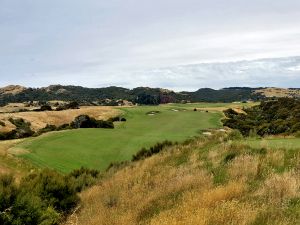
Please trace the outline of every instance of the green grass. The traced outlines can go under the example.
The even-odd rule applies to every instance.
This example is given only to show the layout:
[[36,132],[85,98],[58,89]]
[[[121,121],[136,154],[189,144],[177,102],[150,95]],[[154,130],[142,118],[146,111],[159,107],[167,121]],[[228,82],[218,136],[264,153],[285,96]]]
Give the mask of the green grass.
[[285,149],[300,149],[300,138],[272,138],[270,139],[267,138],[263,139],[248,139],[241,141],[244,143],[249,145],[254,148],[268,147],[274,149],[284,148]]
[[[160,141],[167,140],[180,142],[198,135],[202,129],[221,127],[220,119],[223,115],[220,113],[215,113],[195,112],[184,105],[175,104],[177,105],[151,106],[128,108],[122,108],[127,121],[123,123],[117,123],[115,129],[82,129],[51,133],[35,138],[27,140],[16,147],[20,147],[29,151],[29,153],[20,156],[29,160],[34,164],[40,167],[46,167],[53,168],[62,172],[68,172],[82,166],[104,170],[112,162],[126,160],[130,160],[133,154],[143,147],[149,147]],[[160,113],[153,115],[146,115],[150,111],[160,111]],[[180,111],[173,111],[176,109]]]

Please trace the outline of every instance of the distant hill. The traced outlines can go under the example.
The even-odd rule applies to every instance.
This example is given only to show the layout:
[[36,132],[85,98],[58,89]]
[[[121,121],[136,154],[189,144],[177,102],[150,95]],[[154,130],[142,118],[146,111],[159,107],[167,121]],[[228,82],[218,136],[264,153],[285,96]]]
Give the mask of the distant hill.
[[114,86],[102,88],[89,88],[78,86],[74,86],[52,85],[47,87],[37,88],[28,88],[17,85],[11,85],[0,89],[0,105],[2,106],[12,102],[17,103],[35,101],[49,101],[53,100],[64,101],[76,101],[81,104],[100,105],[116,105],[118,100],[125,100],[140,104],[147,104],[151,105],[175,102],[227,102],[255,100],[259,100],[268,97],[300,97],[300,90],[296,89],[268,88],[233,87],[216,90],[208,88],[202,88],[194,92],[175,92],[171,90],[163,89],[159,88],[139,87],[132,89],[128,89]]
[[271,88],[265,88],[256,90],[255,93],[258,93],[270,98],[273,97],[294,97],[299,98],[300,96],[300,89],[295,88],[291,89],[287,89],[281,88],[269,87]]

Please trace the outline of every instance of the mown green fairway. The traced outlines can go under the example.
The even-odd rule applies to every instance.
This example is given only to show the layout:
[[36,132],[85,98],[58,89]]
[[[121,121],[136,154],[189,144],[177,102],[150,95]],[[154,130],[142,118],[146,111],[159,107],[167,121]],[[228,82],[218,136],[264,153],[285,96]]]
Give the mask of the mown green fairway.
[[[217,112],[215,113],[195,112],[191,109],[182,105],[167,105],[163,106],[157,106],[126,108],[122,109],[127,120],[128,121],[115,124],[115,129],[82,129],[51,133],[35,138],[27,140],[16,147],[28,150],[30,152],[20,156],[29,160],[37,166],[54,168],[62,172],[68,172],[79,167],[84,166],[89,168],[104,169],[112,162],[126,160],[130,160],[133,154],[143,147],[149,147],[157,142],[165,140],[178,141],[183,141],[194,136],[199,134],[202,129],[221,127],[220,119],[223,115]],[[147,115],[148,111],[161,111],[154,115]]]

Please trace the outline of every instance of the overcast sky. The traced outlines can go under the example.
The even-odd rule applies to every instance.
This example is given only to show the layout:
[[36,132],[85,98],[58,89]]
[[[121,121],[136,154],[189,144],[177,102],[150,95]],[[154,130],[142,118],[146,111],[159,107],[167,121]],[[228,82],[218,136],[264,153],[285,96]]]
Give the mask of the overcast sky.
[[147,86],[169,88],[176,90],[195,90],[202,87],[219,88],[233,86],[265,86],[300,87],[300,0],[150,0],[0,0],[0,85],[17,84],[34,87],[45,86],[52,84],[66,84],[99,87],[116,85],[126,87]]

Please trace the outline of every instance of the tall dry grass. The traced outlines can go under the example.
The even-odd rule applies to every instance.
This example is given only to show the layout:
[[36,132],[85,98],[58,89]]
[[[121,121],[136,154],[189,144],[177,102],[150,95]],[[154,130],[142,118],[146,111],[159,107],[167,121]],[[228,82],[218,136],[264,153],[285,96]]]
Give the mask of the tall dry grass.
[[[67,224],[116,225],[133,225],[137,224],[166,225],[217,225],[221,224],[252,225],[266,224],[267,225],[300,224],[300,216],[297,212],[300,207],[297,202],[300,193],[299,184],[299,172],[288,167],[282,172],[276,172],[277,166],[282,164],[273,161],[276,159],[288,161],[284,152],[272,153],[260,151],[249,152],[249,148],[242,145],[235,146],[222,143],[222,137],[209,137],[210,140],[199,139],[184,146],[176,146],[144,160],[130,164],[126,167],[115,172],[107,174],[100,184],[95,186],[81,194],[82,204],[79,212],[67,221]],[[236,152],[236,156],[228,161],[225,156]],[[215,182],[215,176],[225,176],[220,182]],[[297,165],[292,160],[290,165]]]

